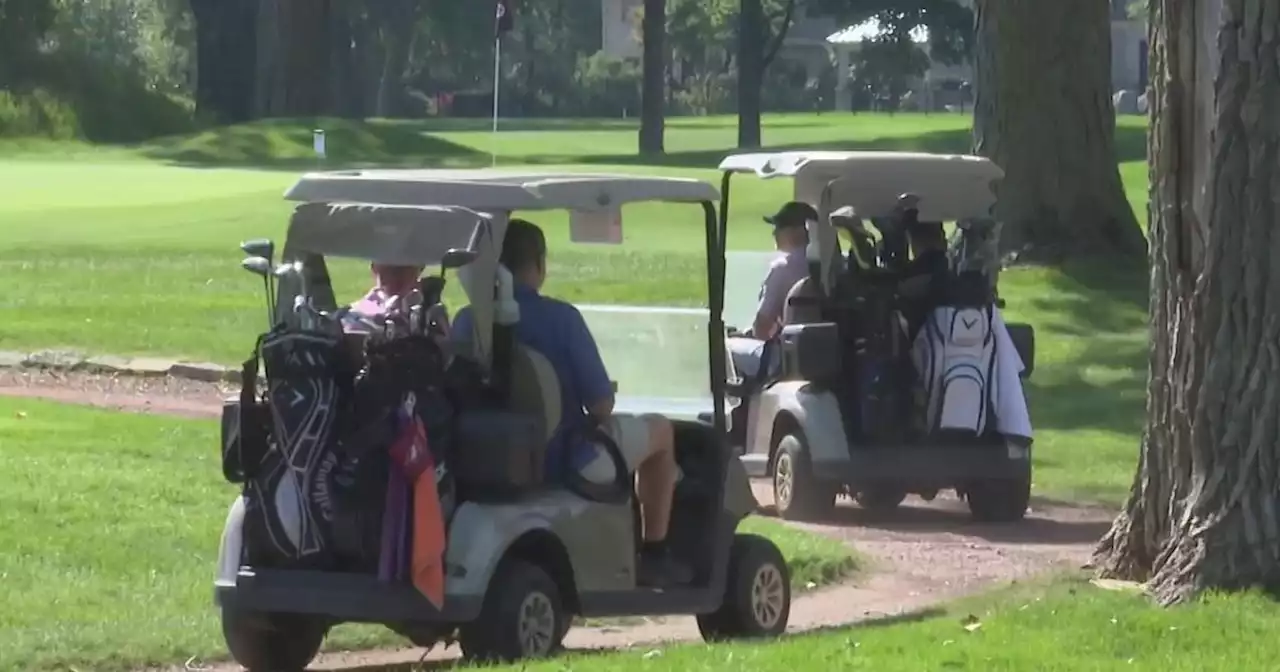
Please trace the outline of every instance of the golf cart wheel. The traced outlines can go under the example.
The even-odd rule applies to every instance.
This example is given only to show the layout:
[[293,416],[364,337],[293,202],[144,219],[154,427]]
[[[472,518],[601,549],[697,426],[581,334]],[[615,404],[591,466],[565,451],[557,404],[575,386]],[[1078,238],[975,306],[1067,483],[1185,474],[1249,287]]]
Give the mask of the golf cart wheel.
[[879,485],[867,488],[859,491],[855,494],[854,498],[861,508],[874,512],[889,512],[897,509],[905,499],[907,494],[905,490],[894,486]]
[[544,657],[556,651],[568,629],[559,589],[553,579],[538,566],[519,560],[509,559],[500,565],[489,586],[479,618],[461,628],[459,640],[464,657],[472,661],[505,662]]
[[245,612],[223,607],[221,613],[223,634],[230,654],[237,663],[251,672],[303,672],[318,653],[328,628],[313,619],[292,615],[270,615]]
[[971,482],[966,489],[966,497],[971,514],[974,519],[981,522],[1013,522],[1023,519],[1029,503],[1031,485],[1029,476],[1012,479],[987,479]]
[[712,642],[728,639],[750,639],[776,637],[784,633],[788,622],[791,604],[790,573],[784,558],[774,543],[761,536],[746,534],[735,535],[730,554],[724,599],[720,608],[714,612],[697,616],[699,630],[705,641]]
[[814,474],[809,455],[807,443],[801,431],[795,430],[782,437],[778,445],[773,467],[773,494],[778,516],[784,519],[801,521],[819,519],[828,515],[834,507],[838,486],[818,480]]

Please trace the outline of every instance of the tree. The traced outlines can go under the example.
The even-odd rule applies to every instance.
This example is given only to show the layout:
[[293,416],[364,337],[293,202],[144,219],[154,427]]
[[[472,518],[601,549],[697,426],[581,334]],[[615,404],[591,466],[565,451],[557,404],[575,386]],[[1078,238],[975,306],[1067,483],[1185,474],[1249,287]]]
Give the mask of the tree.
[[[1280,77],[1275,58],[1280,18],[1273,5],[1205,0],[1153,0],[1151,19],[1152,112],[1149,145],[1151,152],[1151,351],[1146,430],[1137,474],[1126,506],[1098,548],[1094,560],[1104,576],[1143,581],[1162,603],[1178,602],[1204,589],[1277,588],[1280,576],[1280,521],[1275,514],[1280,494],[1280,439],[1276,403],[1280,396],[1280,359],[1274,345],[1280,338],[1280,292],[1274,271],[1277,207],[1274,185],[1280,177],[1280,137],[1269,104],[1280,92]],[[1217,34],[1215,49],[1205,36]]]
[[738,147],[743,149],[756,148],[761,145],[761,90],[767,69],[779,53],[791,24],[797,5],[797,0],[741,0],[739,14],[738,55]]
[[36,52],[38,41],[51,29],[57,14],[57,7],[52,0],[0,0],[0,84],[6,83],[8,79],[20,76],[26,59]]
[[665,43],[666,21],[666,0],[644,0],[642,24],[643,46],[641,127],[639,137],[639,150],[641,154],[660,154],[664,152],[664,136],[666,93],[666,47]]
[[328,114],[334,109],[331,86],[334,67],[332,34],[335,24],[334,0],[263,0],[260,4],[257,27],[258,49],[257,65],[256,116],[269,117],[313,117]]
[[249,120],[254,117],[255,71],[257,56],[257,28],[258,20],[257,3],[253,0],[189,0],[196,27],[196,106],[199,113],[226,123],[235,123]]
[[1020,251],[1026,257],[1052,261],[1078,255],[1105,255],[1139,260],[1145,254],[1146,242],[1124,193],[1116,160],[1114,109],[1110,93],[1110,3],[1106,0],[1047,2],[1040,0],[977,0],[976,95],[974,110],[974,145],[976,153],[990,158],[1004,169],[997,215],[1004,224],[1001,246]]

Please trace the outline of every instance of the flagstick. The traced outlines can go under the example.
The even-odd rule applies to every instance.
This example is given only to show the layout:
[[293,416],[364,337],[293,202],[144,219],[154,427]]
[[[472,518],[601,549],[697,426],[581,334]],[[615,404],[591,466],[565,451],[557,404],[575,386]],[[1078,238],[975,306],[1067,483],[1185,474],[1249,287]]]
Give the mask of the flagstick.
[[491,141],[491,165],[496,167],[497,151],[497,141],[499,110],[500,73],[501,51],[501,34],[495,36],[493,83],[493,101]]

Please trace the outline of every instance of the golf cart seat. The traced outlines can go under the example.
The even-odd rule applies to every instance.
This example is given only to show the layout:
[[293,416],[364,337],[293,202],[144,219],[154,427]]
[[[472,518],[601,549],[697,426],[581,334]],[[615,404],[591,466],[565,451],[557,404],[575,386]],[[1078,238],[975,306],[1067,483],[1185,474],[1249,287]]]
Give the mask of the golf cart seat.
[[797,282],[788,293],[784,307],[782,323],[784,327],[789,325],[817,323],[824,321],[822,316],[819,294],[815,288],[812,278],[806,277]]
[[524,345],[516,344],[512,351],[510,410],[516,413],[531,415],[538,420],[540,432],[528,438],[544,444],[550,440],[561,420],[561,391],[559,381],[553,366],[544,355]]

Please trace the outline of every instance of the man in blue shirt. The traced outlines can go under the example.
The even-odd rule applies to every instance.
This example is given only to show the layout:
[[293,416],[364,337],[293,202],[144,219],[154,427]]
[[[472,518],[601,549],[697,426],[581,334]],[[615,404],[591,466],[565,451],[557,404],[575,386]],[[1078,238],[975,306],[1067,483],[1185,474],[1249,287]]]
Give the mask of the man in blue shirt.
[[[674,428],[665,416],[614,414],[615,391],[596,344],[580,312],[573,305],[539,294],[547,273],[545,235],[534,223],[514,218],[508,224],[500,260],[515,278],[514,297],[520,308],[520,318],[515,328],[516,341],[546,357],[555,369],[561,390],[562,419],[548,446],[548,474],[560,474],[566,459],[587,479],[596,483],[612,483],[616,473],[608,455],[587,441],[581,432],[593,420],[617,443],[630,471],[638,476],[636,488],[642,514],[644,543],[637,579],[642,585],[659,587],[692,581],[692,571],[670,555],[666,542],[678,469],[674,455]],[[470,334],[470,311],[464,308],[456,317],[452,334]]]

